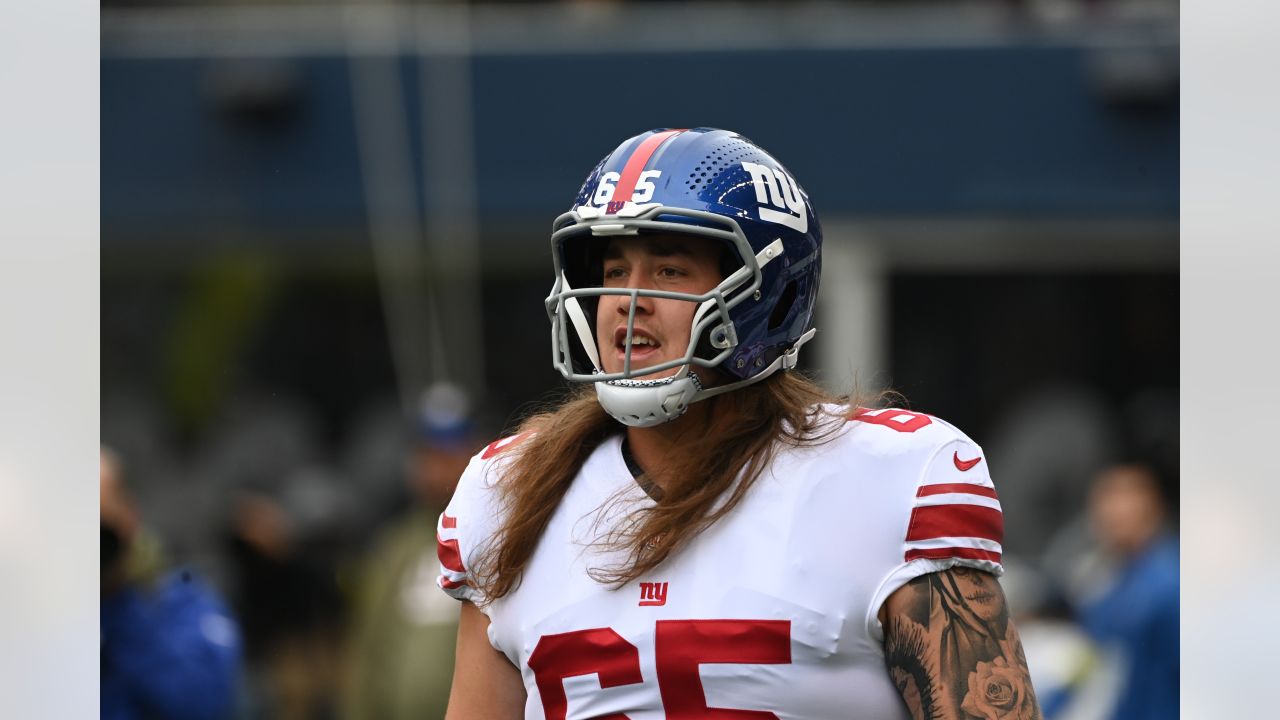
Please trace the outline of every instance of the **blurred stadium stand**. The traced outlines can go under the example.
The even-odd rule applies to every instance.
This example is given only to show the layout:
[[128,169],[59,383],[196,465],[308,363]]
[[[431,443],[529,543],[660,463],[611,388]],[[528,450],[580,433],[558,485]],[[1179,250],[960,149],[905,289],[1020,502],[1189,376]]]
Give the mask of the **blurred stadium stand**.
[[[560,386],[547,358],[548,229],[590,168],[620,138],[652,127],[709,125],[736,129],[786,159],[822,214],[826,239],[818,336],[805,364],[833,388],[894,386],[917,408],[950,419],[986,446],[1010,521],[1006,552],[1034,560],[1079,511],[1092,473],[1122,455],[1144,454],[1176,488],[1178,341],[1178,23],[1176,2],[766,3],[580,3],[195,5],[103,4],[101,49],[102,435],[129,458],[180,554],[234,588],[226,542],[235,491],[272,494],[287,514],[293,497],[333,497],[315,528],[341,528],[316,546],[357,552],[372,526],[395,509],[417,395],[434,380],[458,381],[480,401],[480,426],[494,435],[524,406]],[[301,487],[320,476],[329,495]]]
[[[712,6],[575,7],[250,7],[104,13],[102,52],[103,281],[152,266],[189,269],[239,248],[270,272],[294,273],[297,266],[369,269],[372,247],[438,268],[478,270],[486,298],[483,341],[462,342],[454,373],[496,362],[495,372],[464,379],[512,403],[555,380],[540,364],[502,366],[502,354],[479,348],[539,346],[541,307],[509,301],[544,285],[545,229],[587,170],[618,136],[657,125],[716,125],[736,128],[787,159],[821,208],[832,248],[857,248],[887,272],[1168,271],[1175,266],[1178,191],[1176,20],[1042,25],[1015,22],[995,4],[961,5],[949,12],[822,4],[753,7],[751,13],[729,16]],[[450,338],[466,337],[474,330],[440,317]],[[418,366],[432,363],[429,350],[402,351]],[[864,353],[868,365],[884,370],[884,353]],[[472,294],[461,303],[440,299],[465,316]],[[272,277],[261,292],[278,294],[281,278]],[[426,309],[400,312],[426,325]],[[476,242],[457,242],[459,226]]]

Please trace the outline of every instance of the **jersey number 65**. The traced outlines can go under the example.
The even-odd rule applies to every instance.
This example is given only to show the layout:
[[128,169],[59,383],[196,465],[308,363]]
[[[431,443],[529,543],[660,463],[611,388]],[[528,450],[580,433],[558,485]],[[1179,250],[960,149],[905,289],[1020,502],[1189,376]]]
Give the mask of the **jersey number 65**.
[[[655,655],[658,684],[667,719],[674,720],[714,717],[737,720],[777,720],[777,715],[767,711],[707,707],[698,665],[716,663],[791,664],[790,620],[658,620],[655,631]],[[598,673],[600,687],[607,688],[643,682],[638,648],[610,628],[595,628],[542,636],[528,659],[528,666],[533,670],[547,720],[565,720],[567,713],[567,700],[563,684],[564,678]],[[625,714],[615,713],[596,720],[628,720]]]

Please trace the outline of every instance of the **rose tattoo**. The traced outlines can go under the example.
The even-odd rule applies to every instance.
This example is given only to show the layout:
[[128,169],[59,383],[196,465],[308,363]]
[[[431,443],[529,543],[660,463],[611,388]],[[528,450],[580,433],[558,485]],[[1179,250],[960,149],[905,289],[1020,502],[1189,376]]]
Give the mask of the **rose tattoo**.
[[1024,670],[1010,666],[1004,657],[997,657],[991,662],[978,662],[976,670],[968,675],[968,691],[964,698],[961,709],[970,716],[987,720],[1032,720],[1037,717],[1036,707],[1033,695],[1028,692],[1029,678]]

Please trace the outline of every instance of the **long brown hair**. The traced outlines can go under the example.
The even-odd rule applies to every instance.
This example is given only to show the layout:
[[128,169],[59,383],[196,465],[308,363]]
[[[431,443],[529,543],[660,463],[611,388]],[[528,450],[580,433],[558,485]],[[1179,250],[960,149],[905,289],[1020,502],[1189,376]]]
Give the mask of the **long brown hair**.
[[[663,470],[663,493],[654,505],[629,511],[619,526],[606,534],[601,542],[611,549],[623,551],[624,561],[616,566],[593,568],[589,573],[599,582],[620,586],[652,570],[706,528],[734,509],[748,492],[781,445],[816,445],[832,437],[843,423],[841,417],[821,410],[821,403],[845,403],[797,372],[779,372],[756,384],[705,400],[710,406],[704,426],[687,433],[681,450]],[[601,409],[591,385],[580,387],[559,406],[529,418],[521,424],[520,432],[555,429],[536,433],[510,450],[515,456],[498,481],[504,518],[500,529],[481,550],[480,558],[473,568],[473,578],[488,602],[505,596],[519,587],[523,572],[551,518],[584,462],[602,441],[624,429]]]

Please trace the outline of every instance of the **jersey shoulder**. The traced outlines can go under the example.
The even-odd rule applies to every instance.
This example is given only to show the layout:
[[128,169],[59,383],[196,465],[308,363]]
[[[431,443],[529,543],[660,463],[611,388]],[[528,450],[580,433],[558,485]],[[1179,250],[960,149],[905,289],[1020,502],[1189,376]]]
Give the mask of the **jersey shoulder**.
[[487,445],[472,457],[460,478],[454,493],[454,499],[463,501],[462,505],[472,502],[475,496],[493,492],[501,475],[512,463],[519,454],[515,451],[535,435],[537,431],[525,431],[497,439]]
[[930,414],[899,408],[845,408],[845,416],[848,429],[847,436],[857,444],[890,454],[920,452],[926,452],[952,442],[975,444],[969,437],[949,422]]
[[866,554],[877,571],[876,590],[867,607],[866,624],[871,637],[882,637],[877,611],[894,591],[917,576],[961,566],[1001,576],[1004,526],[1001,506],[982,448],[957,427],[933,415],[896,408],[870,409],[858,408],[846,413],[846,421],[823,475],[837,474],[851,490],[866,524],[878,534],[866,545],[877,550]]
[[929,560],[947,562],[959,559],[964,564],[1000,575],[1003,571],[1001,559],[1004,526],[1001,506],[983,449],[955,426],[935,416],[896,408],[874,409],[859,408],[848,413],[847,427],[839,439],[841,449],[829,460],[842,468],[857,468],[869,478],[859,486],[866,493],[873,482],[876,496],[886,498],[885,511],[895,517],[906,517],[901,561]]
[[940,456],[955,454],[964,462],[982,454],[981,448],[963,432],[949,422],[925,413],[897,408],[870,408],[827,405],[822,410],[841,425],[833,435],[830,449],[823,453],[827,462],[842,466],[874,467],[877,476],[885,481],[910,485],[920,481],[922,472]]
[[854,407],[832,403],[815,406],[811,412],[823,441],[815,445],[812,453],[801,453],[817,463],[816,468],[843,472],[851,467],[870,468],[881,481],[910,484],[919,481],[922,469],[943,449],[953,445],[961,457],[968,459],[981,452],[976,443],[952,424],[929,414],[897,408],[876,408]]
[[501,525],[501,501],[498,481],[502,473],[516,456],[512,451],[534,435],[529,431],[495,440],[473,456],[460,477],[450,502],[437,521],[437,552],[441,571],[436,584],[454,598],[482,604],[482,599],[473,572],[480,554]]

